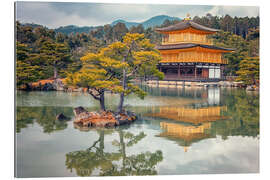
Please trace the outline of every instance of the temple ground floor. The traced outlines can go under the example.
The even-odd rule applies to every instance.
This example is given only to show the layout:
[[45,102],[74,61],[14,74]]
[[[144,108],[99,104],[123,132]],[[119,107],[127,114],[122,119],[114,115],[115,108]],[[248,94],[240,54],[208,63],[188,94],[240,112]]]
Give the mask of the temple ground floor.
[[159,70],[164,73],[165,77],[164,76],[164,80],[168,80],[187,81],[195,81],[208,82],[212,82],[224,80],[223,71],[224,73],[224,65],[222,64],[198,63],[160,63],[158,66]]

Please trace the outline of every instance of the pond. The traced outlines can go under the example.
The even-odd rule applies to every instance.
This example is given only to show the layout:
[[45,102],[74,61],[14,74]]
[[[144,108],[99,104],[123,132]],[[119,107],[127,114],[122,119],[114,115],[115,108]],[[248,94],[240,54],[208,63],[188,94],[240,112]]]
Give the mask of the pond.
[[[98,110],[98,102],[92,99],[90,95],[82,93],[50,92],[29,92],[17,91],[16,102],[16,177],[52,177],[75,176],[154,175],[200,174],[223,173],[259,173],[259,94],[255,92],[246,92],[245,90],[229,88],[194,88],[190,87],[180,88],[153,87],[143,86],[144,90],[148,92],[148,96],[143,101],[131,94],[125,101],[126,108],[136,113],[140,117],[132,124],[115,128],[95,128],[87,129],[74,126],[72,121],[74,107],[82,106],[90,110]],[[118,101],[118,95],[106,93],[106,103],[109,109],[116,109]],[[58,121],[55,116],[61,112],[71,119],[67,121]]]

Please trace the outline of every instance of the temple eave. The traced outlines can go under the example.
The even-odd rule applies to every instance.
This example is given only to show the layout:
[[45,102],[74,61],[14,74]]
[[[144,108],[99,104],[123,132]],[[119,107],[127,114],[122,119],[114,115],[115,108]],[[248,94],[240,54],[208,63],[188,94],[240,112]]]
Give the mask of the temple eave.
[[156,50],[157,49],[161,51],[166,50],[188,50],[192,48],[199,47],[205,49],[211,50],[215,50],[221,52],[231,52],[235,50],[233,49],[225,48],[221,47],[217,47],[217,46],[201,44],[189,43],[179,43],[181,44],[176,44],[160,45],[156,46]]

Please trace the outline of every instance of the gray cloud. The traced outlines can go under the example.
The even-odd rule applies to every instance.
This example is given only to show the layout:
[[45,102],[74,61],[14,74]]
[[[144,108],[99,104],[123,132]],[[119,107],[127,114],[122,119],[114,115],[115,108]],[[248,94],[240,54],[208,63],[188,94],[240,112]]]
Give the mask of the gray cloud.
[[16,19],[24,22],[30,22],[41,24],[53,28],[66,25],[91,26],[102,25],[110,23],[115,20],[120,19],[131,21],[141,22],[156,15],[165,15],[174,16],[182,18],[188,13],[194,16],[201,16],[210,13],[214,15],[223,15],[228,14],[232,16],[257,16],[259,13],[259,7],[224,6],[188,5],[176,5],[142,4],[112,4],[90,3],[75,3],[53,2],[16,2],[16,12],[17,14]]

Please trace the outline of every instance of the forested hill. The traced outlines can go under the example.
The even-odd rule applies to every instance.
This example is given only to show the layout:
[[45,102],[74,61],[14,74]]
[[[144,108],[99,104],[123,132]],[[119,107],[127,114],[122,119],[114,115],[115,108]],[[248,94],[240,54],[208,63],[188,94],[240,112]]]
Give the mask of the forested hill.
[[95,27],[89,26],[80,27],[78,26],[73,25],[70,25],[66,26],[62,26],[58,28],[55,29],[55,32],[60,32],[66,34],[75,33],[73,34],[80,33],[88,33],[92,30],[96,28]]
[[[175,20],[180,21],[181,19],[177,17],[173,17],[165,15],[158,15],[160,16],[155,16],[145,21],[141,22],[131,22],[120,19],[114,21],[109,25],[113,26],[120,22],[121,23],[125,24],[125,26],[129,29],[133,26],[137,26],[141,24],[144,28],[146,28],[158,26],[162,25],[166,20],[170,21],[174,21]],[[87,26],[81,27],[73,25],[68,25],[70,26],[62,26],[58,28],[55,29],[56,32],[60,32],[65,34],[76,33],[88,33],[92,30],[98,29],[101,26]]]

